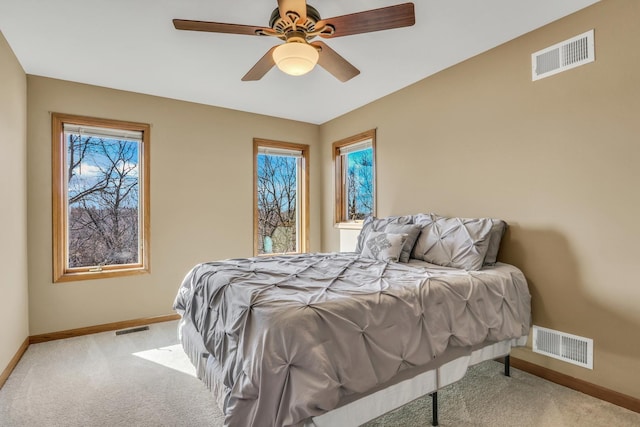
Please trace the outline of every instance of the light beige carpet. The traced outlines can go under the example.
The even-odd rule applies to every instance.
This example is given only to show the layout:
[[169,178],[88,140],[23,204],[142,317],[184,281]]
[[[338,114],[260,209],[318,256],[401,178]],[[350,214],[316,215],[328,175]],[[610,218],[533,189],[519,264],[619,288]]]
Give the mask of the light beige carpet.
[[[210,393],[194,375],[194,370],[178,343],[176,335],[176,321],[149,326],[151,330],[118,336],[110,332],[33,345],[28,350],[0,392],[0,427],[57,426],[203,426],[222,427],[223,418]],[[513,368],[511,379],[502,376],[502,365],[495,362],[486,362],[472,368],[463,380],[440,391],[440,426],[640,426],[640,414],[635,413],[535,377]],[[369,423],[367,427],[389,426],[408,427],[429,425],[431,418],[431,400],[426,396]]]

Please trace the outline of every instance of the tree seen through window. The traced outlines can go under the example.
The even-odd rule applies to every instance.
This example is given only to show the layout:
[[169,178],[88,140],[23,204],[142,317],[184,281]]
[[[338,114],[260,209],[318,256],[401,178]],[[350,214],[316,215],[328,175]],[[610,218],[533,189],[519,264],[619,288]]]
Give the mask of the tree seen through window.
[[82,280],[148,273],[150,256],[149,249],[150,222],[149,181],[149,159],[150,125],[146,124],[57,113],[52,113],[53,225],[53,282]]
[[333,143],[333,155],[335,170],[335,223],[358,222],[363,220],[368,216],[375,215],[375,138],[376,134],[375,128]]
[[307,158],[308,146],[304,145],[262,140],[254,141],[256,153],[255,166],[255,174],[256,178],[255,187],[255,239],[254,250],[256,255],[291,253],[297,253],[306,251],[306,232],[307,222],[305,212],[306,208],[307,176],[305,172]]
[[346,186],[347,200],[347,220],[362,220],[373,213],[373,149],[370,147],[358,151],[352,152],[346,155],[347,174],[346,175],[347,182]]
[[69,268],[118,264],[133,264],[139,261],[138,208],[139,202],[138,191],[139,153],[138,142],[124,139],[114,139],[96,136],[86,136],[79,133],[65,133],[67,144],[68,186],[68,261]]

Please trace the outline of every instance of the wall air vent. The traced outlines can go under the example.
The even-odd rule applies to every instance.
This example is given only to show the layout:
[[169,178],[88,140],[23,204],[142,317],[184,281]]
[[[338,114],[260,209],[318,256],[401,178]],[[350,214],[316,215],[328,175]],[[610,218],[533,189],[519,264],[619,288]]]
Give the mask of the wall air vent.
[[594,29],[587,32],[532,54],[532,80],[535,81],[587,63],[595,61],[594,42]]
[[593,340],[591,339],[549,329],[533,325],[533,351],[542,354],[561,360],[593,370]]

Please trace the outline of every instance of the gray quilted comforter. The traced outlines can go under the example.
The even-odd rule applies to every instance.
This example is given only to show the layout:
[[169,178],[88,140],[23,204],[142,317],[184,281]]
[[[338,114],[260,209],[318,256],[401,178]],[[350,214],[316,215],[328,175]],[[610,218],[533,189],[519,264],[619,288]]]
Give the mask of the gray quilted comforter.
[[421,265],[382,262],[359,257],[355,254],[338,253],[284,256],[228,260],[197,265],[185,277],[174,303],[174,309],[190,320],[202,336],[205,346],[218,363],[221,381],[228,390],[224,405],[227,426],[292,426],[336,407],[343,397],[363,392],[388,381],[402,370],[423,365],[442,354],[450,346],[468,346],[520,337],[528,334],[530,323],[530,296],[525,278],[517,268],[502,263],[476,272],[441,267],[425,268]]

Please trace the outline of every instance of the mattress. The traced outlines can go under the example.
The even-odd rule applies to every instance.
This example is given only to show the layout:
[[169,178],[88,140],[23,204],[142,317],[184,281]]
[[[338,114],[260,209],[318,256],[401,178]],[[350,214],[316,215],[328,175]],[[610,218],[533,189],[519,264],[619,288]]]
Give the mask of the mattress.
[[[379,385],[366,393],[352,395],[344,399],[332,410],[304,421],[300,424],[305,427],[356,427],[398,408],[420,397],[434,392],[463,378],[469,367],[481,362],[507,356],[512,348],[526,345],[528,336],[494,343],[487,342],[473,348],[452,347],[438,358],[419,369],[407,371],[386,383]],[[213,393],[219,409],[224,413],[225,407],[225,398],[229,390],[221,381],[219,366],[214,357],[209,354],[204,346],[200,335],[189,321],[183,318],[179,324],[178,331],[181,344],[195,367],[197,376]]]
[[337,253],[241,259],[200,264],[191,270],[180,287],[174,307],[182,315],[181,340],[200,377],[214,392],[230,426],[271,425],[275,426],[324,425],[321,416],[339,413],[339,408],[358,402],[413,378],[421,378],[417,392],[427,393],[455,380],[442,379],[444,374],[456,379],[467,368],[444,369],[455,360],[468,366],[475,353],[489,347],[487,354],[507,353],[511,345],[520,345],[528,334],[530,322],[530,297],[525,278],[516,267],[500,263],[475,272],[417,263],[388,263],[362,258],[354,254]]

